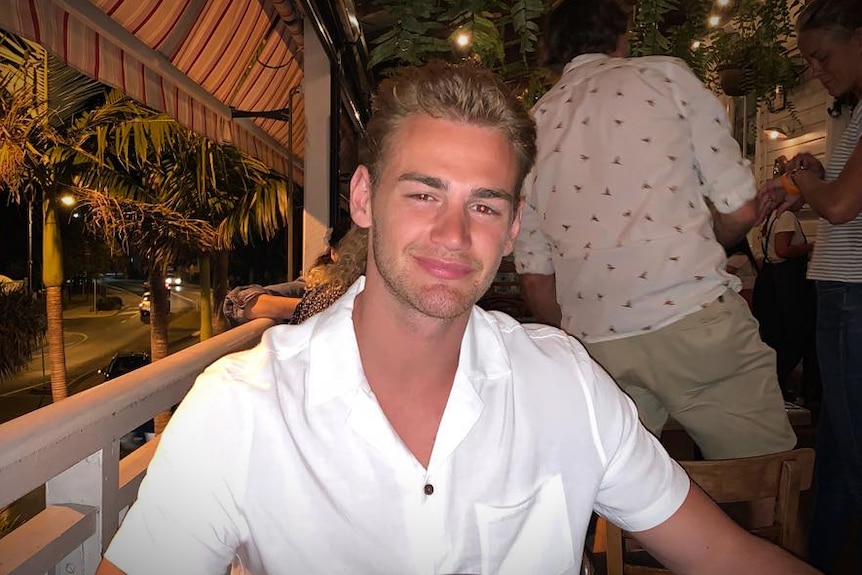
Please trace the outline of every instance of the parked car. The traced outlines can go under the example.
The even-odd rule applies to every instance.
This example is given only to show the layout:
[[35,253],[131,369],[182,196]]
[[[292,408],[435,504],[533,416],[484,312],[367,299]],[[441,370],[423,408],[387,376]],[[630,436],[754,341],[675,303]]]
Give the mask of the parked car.
[[150,355],[145,352],[120,352],[114,355],[108,366],[98,371],[103,375],[106,381],[118,377],[150,363]]
[[[138,306],[141,321],[145,322],[149,322],[151,310],[151,292],[148,291],[143,293],[142,299]],[[170,290],[168,290],[168,312],[171,312],[171,307]]]
[[[129,351],[116,353],[106,368],[98,370],[103,375],[106,381],[113,379],[142,367],[150,363],[150,353]],[[147,441],[148,435],[152,435],[154,431],[154,420],[149,420],[120,439],[120,446],[127,451],[132,451]]]

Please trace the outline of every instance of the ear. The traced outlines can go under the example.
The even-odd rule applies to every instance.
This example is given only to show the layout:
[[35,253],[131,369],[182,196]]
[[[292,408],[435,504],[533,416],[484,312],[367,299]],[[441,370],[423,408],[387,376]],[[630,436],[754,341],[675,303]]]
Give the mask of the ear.
[[350,182],[350,210],[351,216],[355,224],[362,228],[369,228],[372,222],[371,205],[371,195],[372,191],[371,176],[366,166],[360,164],[355,171]]
[[507,239],[503,254],[505,256],[509,255],[513,250],[515,242],[520,230],[521,221],[523,204],[523,200],[520,200],[515,210],[514,216],[508,232]]

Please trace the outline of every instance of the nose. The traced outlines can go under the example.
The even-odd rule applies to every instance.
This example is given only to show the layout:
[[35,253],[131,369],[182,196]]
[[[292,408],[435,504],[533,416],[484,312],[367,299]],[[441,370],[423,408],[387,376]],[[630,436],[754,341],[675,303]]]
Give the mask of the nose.
[[469,246],[470,240],[470,222],[469,215],[464,207],[450,204],[443,209],[439,211],[432,232],[431,240],[435,243],[443,246],[450,250],[458,250]]
[[822,80],[825,75],[825,71],[821,64],[816,61],[809,61],[808,63],[812,77],[818,80]]

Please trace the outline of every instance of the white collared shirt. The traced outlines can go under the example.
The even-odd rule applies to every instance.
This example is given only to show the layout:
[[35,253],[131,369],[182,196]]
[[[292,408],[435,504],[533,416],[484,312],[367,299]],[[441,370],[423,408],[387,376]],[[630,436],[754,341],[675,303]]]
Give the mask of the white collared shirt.
[[554,274],[564,330],[589,343],[642,334],[670,324],[710,303],[728,288],[740,290],[739,279],[726,272],[726,254],[716,240],[705,197],[723,214],[737,210],[756,194],[750,163],[742,158],[722,106],[680,60],[665,57],[615,58],[599,54],[586,54],[571,60],[559,81],[532,109],[538,132],[537,164],[525,180],[523,221],[514,254],[518,273]]
[[463,341],[459,365],[427,469],[420,465],[390,426],[365,378],[351,321],[354,297],[365,287],[363,277],[332,307],[299,326],[277,326],[267,331],[257,348],[220,359],[202,374],[171,420],[133,506],[105,556],[129,574],[221,573],[236,556],[246,571],[257,574],[320,574],[577,573],[590,513],[594,508],[629,530],[643,530],[663,522],[678,508],[688,491],[688,478],[638,422],[635,407],[571,336],[544,326],[522,326],[507,316],[474,308]]

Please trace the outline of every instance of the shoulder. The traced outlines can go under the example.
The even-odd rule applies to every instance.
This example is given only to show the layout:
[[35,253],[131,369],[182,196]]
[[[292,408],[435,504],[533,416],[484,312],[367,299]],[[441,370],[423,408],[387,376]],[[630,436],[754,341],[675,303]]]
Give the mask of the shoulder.
[[261,337],[261,341],[255,346],[249,349],[224,356],[208,366],[198,379],[206,381],[208,387],[215,389],[223,387],[235,394],[244,391],[261,391],[273,388],[276,382],[275,375],[282,364],[301,365],[313,331],[314,322],[309,321],[302,325],[276,325],[266,330]]
[[774,227],[776,232],[796,229],[795,228],[798,221],[796,215],[788,211],[784,211],[775,221]]
[[579,341],[561,329],[543,324],[529,323],[522,323],[501,312],[488,312],[482,311],[482,315],[498,334],[514,376],[516,383],[523,377],[534,387],[539,383],[559,389],[563,388],[576,389],[588,396],[596,395],[596,386],[605,387],[603,378],[597,375],[597,366]]

